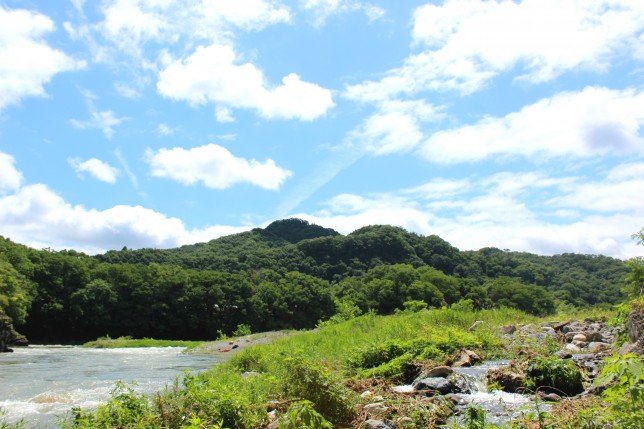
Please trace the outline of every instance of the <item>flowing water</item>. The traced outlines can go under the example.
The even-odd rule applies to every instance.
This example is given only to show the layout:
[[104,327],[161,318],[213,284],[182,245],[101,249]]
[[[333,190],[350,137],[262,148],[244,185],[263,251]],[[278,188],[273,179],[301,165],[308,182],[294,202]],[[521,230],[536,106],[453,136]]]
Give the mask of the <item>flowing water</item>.
[[[488,370],[498,368],[507,365],[509,361],[487,361],[482,364],[472,367],[454,368],[455,372],[466,376],[470,381],[471,394],[459,394],[463,402],[456,408],[462,411],[472,404],[480,406],[486,413],[486,422],[500,425],[513,419],[524,413],[531,412],[535,412],[537,404],[533,400],[530,395],[526,395],[514,393],[510,393],[499,390],[488,391],[485,381],[485,377]],[[544,404],[540,404],[540,411],[546,411],[550,409],[550,405]]]
[[59,417],[64,415],[73,407],[91,408],[108,399],[116,381],[121,380],[129,385],[136,383],[133,387],[137,392],[152,393],[165,387],[186,370],[198,371],[209,368],[218,361],[214,358],[181,353],[183,348],[174,347],[156,348],[100,349],[59,346],[31,346],[23,348],[16,348],[14,353],[0,353],[0,409],[5,413],[0,419],[10,423],[23,419],[26,428],[54,428]]

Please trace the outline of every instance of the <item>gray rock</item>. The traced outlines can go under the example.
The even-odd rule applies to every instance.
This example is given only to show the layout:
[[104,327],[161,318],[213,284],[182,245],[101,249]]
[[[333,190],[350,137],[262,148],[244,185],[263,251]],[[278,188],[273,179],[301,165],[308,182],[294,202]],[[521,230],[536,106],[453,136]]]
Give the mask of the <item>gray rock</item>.
[[562,332],[566,333],[573,332],[580,332],[584,330],[584,326],[581,322],[577,321],[573,321],[562,328]]
[[391,429],[391,426],[390,426],[383,421],[381,420],[370,419],[365,422],[365,428],[372,429]]
[[426,377],[441,377],[445,378],[451,375],[454,371],[451,367],[447,366],[439,366],[432,369],[427,372]]
[[439,377],[428,377],[414,382],[413,386],[416,391],[429,390],[436,391],[442,394],[452,393],[453,385],[451,381],[445,378]]
[[601,342],[593,342],[589,343],[588,348],[589,353],[593,353],[593,354],[612,349],[611,348],[611,345],[607,343]]
[[389,408],[382,403],[371,403],[364,406],[363,409],[365,413],[371,416],[377,415],[386,412]]
[[507,325],[503,326],[500,328],[501,334],[506,335],[510,335],[517,331],[517,329],[515,325],[509,324],[511,325]]
[[545,326],[541,328],[543,332],[544,332],[546,336],[557,340],[558,336],[554,328],[547,326]]
[[561,350],[555,353],[554,354],[554,355],[562,359],[568,359],[572,357],[572,354],[567,350]]
[[549,402],[559,402],[563,399],[562,398],[560,395],[553,393],[549,393],[544,395],[543,395],[542,399]]
[[452,364],[453,367],[468,367],[473,365],[481,361],[481,358],[475,353],[467,349],[461,351],[461,352],[457,358]]
[[565,349],[566,350],[572,353],[580,353],[581,351],[581,350],[577,345],[570,343],[572,344],[566,344]]
[[581,333],[578,333],[574,335],[572,339],[574,341],[586,342],[588,341],[587,336]]
[[588,342],[603,342],[604,340],[602,333],[598,331],[587,331],[585,334],[586,337]]

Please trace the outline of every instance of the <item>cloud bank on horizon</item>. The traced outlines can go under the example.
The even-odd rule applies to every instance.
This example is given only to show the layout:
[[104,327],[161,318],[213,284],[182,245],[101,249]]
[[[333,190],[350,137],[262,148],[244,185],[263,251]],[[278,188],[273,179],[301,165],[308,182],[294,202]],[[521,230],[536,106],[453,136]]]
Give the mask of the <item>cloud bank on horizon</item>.
[[366,225],[389,223],[423,235],[436,234],[463,250],[493,247],[544,254],[575,252],[628,258],[642,253],[629,236],[644,227],[644,2],[637,0],[412,0],[401,4],[376,0],[239,0],[235,1],[77,0],[35,3],[24,0],[0,0],[0,235],[34,247],[69,248],[94,253],[111,249],[180,246],[263,226],[278,218],[297,217],[346,233]]

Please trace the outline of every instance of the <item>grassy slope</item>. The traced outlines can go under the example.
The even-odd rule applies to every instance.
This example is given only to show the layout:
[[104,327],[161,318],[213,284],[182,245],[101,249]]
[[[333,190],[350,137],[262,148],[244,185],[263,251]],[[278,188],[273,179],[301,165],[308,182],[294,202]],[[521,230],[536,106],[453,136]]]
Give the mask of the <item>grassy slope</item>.
[[[266,416],[267,404],[274,400],[273,406],[283,413],[292,402],[303,399],[311,401],[314,407],[338,427],[356,427],[350,416],[355,412],[353,407],[362,399],[345,387],[356,382],[349,380],[358,374],[347,362],[356,352],[391,341],[402,342],[418,339],[427,340],[446,352],[457,350],[465,346],[488,358],[506,356],[510,352],[502,342],[498,327],[505,324],[533,323],[539,320],[515,310],[501,309],[476,312],[444,309],[391,316],[365,315],[349,321],[312,331],[293,333],[272,343],[244,349],[229,361],[196,376],[190,376],[164,393],[155,397],[152,405],[136,412],[123,410],[124,405],[130,407],[133,399],[146,404],[148,399],[134,398],[120,392],[107,406],[101,407],[97,412],[81,415],[86,422],[72,427],[80,428],[119,424],[113,419],[130,419],[127,428],[156,427],[210,427],[249,428],[263,427],[267,423]],[[478,319],[485,323],[470,334],[467,329]],[[250,370],[254,375],[248,376]]]

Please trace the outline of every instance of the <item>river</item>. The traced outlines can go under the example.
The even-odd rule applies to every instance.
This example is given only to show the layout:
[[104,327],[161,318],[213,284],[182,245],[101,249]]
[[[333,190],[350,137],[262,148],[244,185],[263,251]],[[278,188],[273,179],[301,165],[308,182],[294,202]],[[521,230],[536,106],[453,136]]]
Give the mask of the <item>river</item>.
[[5,414],[0,419],[10,423],[23,419],[26,428],[55,428],[59,416],[63,416],[73,407],[91,408],[107,399],[117,380],[121,380],[129,384],[136,383],[134,387],[137,392],[153,393],[163,388],[186,370],[199,371],[209,368],[218,361],[214,358],[181,353],[183,348],[173,347],[157,348],[97,349],[62,346],[31,346],[15,349],[14,353],[0,353],[0,408]]

